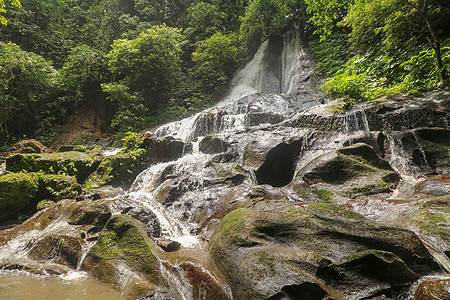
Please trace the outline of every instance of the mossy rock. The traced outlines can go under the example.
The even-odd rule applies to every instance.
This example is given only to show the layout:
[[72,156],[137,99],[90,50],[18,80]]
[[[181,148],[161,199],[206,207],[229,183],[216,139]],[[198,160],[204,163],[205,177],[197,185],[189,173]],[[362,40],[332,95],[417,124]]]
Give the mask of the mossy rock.
[[39,179],[36,173],[12,173],[0,176],[0,222],[9,219],[14,219],[20,214],[27,214],[35,208],[34,197],[39,188]]
[[77,196],[81,191],[81,187],[73,177],[65,175],[48,175],[41,173],[10,173],[0,177],[0,222],[9,219],[14,219],[20,214],[30,215],[35,212],[37,203],[42,199],[57,200],[64,198],[71,198]]
[[55,204],[55,202],[51,200],[47,199],[45,199],[41,201],[37,204],[36,208],[38,212],[39,211],[51,206]]
[[450,208],[427,208],[425,209],[418,210],[407,216],[408,222],[411,226],[417,230],[422,234],[426,236],[430,236],[441,241],[441,246],[444,247],[443,251],[450,251]]
[[423,155],[425,153],[428,165],[435,169],[439,174],[446,175],[450,175],[450,129],[437,129],[420,129],[416,131],[416,135],[420,140],[422,148],[423,153],[421,151],[420,155]]
[[[322,297],[328,294],[333,298],[368,298],[375,296],[374,291],[385,290],[392,293],[400,286],[408,285],[421,274],[427,274],[438,268],[431,255],[417,236],[411,231],[375,223],[356,213],[342,209],[333,204],[310,204],[305,207],[293,205],[277,212],[246,209],[238,209],[226,215],[215,229],[209,244],[210,253],[214,262],[229,282],[234,296],[239,299],[276,299],[281,295],[289,295],[294,287],[303,300],[316,293]],[[381,275],[377,267],[382,265],[383,273]]]
[[66,175],[44,174],[38,173],[39,185],[39,189],[34,197],[38,200],[42,199],[47,198],[54,200],[58,200],[62,199],[67,198],[73,199],[81,193],[82,189],[81,185],[77,183],[76,179],[74,177]]
[[313,190],[319,200],[327,202],[331,200],[347,198],[352,198],[356,196],[384,192],[389,192],[391,187],[396,185],[401,178],[390,166],[387,162],[377,155],[373,147],[363,143],[358,143],[353,145],[331,152],[319,156],[300,170],[294,180],[294,184],[306,182],[308,184],[314,186]]
[[151,230],[143,224],[130,216],[124,215],[115,215],[109,219],[101,232],[96,245],[90,250],[83,264],[82,268],[94,276],[102,280],[106,281],[122,288],[126,286],[129,281],[147,279],[150,284],[158,285],[161,281],[161,277],[159,273],[159,263],[155,253],[157,246],[149,236],[151,235]]
[[41,171],[47,174],[66,174],[72,176],[76,176],[78,182],[82,182],[96,169],[100,162],[100,160],[95,156],[92,157],[85,153],[74,151],[70,151],[66,152],[61,152],[38,154],[17,154],[7,157],[6,162],[6,171],[13,172],[20,172],[24,170],[31,172],[37,172]]
[[131,185],[139,173],[149,166],[147,160],[142,157],[136,157],[126,154],[117,154],[119,155],[109,156],[103,159],[94,173],[89,177],[88,182],[98,186],[109,184],[115,186],[127,186]]

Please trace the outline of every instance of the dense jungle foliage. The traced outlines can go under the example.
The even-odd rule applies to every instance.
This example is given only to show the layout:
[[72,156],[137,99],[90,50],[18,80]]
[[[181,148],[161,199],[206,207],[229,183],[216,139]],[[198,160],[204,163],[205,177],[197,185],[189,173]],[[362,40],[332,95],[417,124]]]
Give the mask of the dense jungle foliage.
[[130,130],[139,130],[185,116],[214,103],[226,90],[227,85],[237,68],[246,62],[262,41],[273,35],[281,35],[286,31],[295,27],[302,31],[317,62],[318,74],[324,78],[323,90],[335,97],[344,97],[351,103],[371,100],[384,95],[399,93],[415,93],[435,89],[448,88],[450,64],[450,2],[445,0],[238,0],[26,0],[0,0],[0,70],[0,148],[21,139],[36,137],[45,142],[50,142],[58,128],[84,104],[97,97],[106,97],[116,104],[117,110],[111,126],[119,136]]

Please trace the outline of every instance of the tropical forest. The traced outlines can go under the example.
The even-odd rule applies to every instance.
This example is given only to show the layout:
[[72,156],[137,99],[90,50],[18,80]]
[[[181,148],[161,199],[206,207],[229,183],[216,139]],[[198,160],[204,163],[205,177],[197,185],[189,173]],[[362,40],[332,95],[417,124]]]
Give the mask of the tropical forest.
[[346,300],[450,300],[450,0],[0,0],[0,300]]

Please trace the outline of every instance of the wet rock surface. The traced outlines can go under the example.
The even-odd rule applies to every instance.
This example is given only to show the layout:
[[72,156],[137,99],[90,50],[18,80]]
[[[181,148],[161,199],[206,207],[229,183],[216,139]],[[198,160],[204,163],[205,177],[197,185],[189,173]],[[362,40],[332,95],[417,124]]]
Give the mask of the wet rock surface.
[[216,229],[210,241],[210,252],[216,264],[230,282],[234,295],[240,299],[257,299],[261,298],[280,299],[280,293],[289,295],[288,285],[298,292],[297,296],[308,295],[326,295],[344,298],[363,298],[373,296],[384,289],[386,293],[396,294],[398,288],[406,286],[423,275],[439,268],[418,237],[412,232],[371,222],[358,214],[343,210],[335,206],[326,204],[311,204],[305,207],[294,206],[281,212],[265,212],[256,210],[242,209],[237,210],[224,217]]
[[100,234],[97,243],[89,252],[83,264],[82,268],[98,278],[109,282],[122,288],[124,288],[130,280],[134,281],[138,280],[143,276],[146,278],[150,278],[152,283],[157,284],[161,281],[159,274],[159,267],[155,253],[154,255],[156,244],[150,239],[151,233],[150,229],[132,217],[124,215],[114,215],[107,223]]
[[450,279],[437,279],[433,280],[432,279],[428,280],[425,280],[420,283],[417,288],[412,299],[417,300],[421,300],[444,299],[450,299]]
[[162,239],[157,239],[156,242],[163,250],[167,252],[171,252],[175,251],[179,249],[181,244],[178,242],[166,239],[164,239],[160,238]]

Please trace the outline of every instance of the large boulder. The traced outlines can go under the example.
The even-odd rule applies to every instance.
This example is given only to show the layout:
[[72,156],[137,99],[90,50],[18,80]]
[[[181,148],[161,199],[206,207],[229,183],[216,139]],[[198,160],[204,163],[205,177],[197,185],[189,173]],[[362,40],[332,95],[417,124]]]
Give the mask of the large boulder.
[[298,171],[296,181],[305,182],[313,187],[317,190],[330,195],[328,198],[345,198],[382,192],[389,192],[391,188],[397,184],[400,179],[400,177],[390,166],[387,162],[380,158],[372,147],[363,143],[357,143],[322,155],[313,160],[303,168]]
[[448,100],[450,97],[450,92],[434,92],[425,94],[423,98],[417,98],[403,95],[386,97],[373,101],[355,105],[351,110],[347,111],[348,105],[335,101],[323,105],[317,106],[297,114],[288,120],[285,124],[295,127],[306,127],[313,128],[324,131],[338,131],[343,129],[349,131],[354,130],[387,131],[400,131],[424,127],[429,127],[448,128],[450,121],[448,106]]
[[48,174],[59,174],[63,173],[68,175],[75,176],[80,183],[84,181],[99,165],[100,161],[96,156],[90,156],[89,154],[75,151],[71,151],[67,152],[61,152],[37,154],[17,154],[7,157],[6,162],[6,171],[13,172],[20,172],[24,170],[30,172],[37,172],[42,171]]
[[13,173],[1,176],[0,177],[0,222],[11,218],[15,218],[20,214],[28,213],[33,208],[33,200],[34,194],[38,189],[38,183],[37,176],[32,173],[25,174],[25,173]]
[[0,177],[0,222],[9,219],[13,219],[21,215],[25,215],[29,216],[36,211],[36,206],[40,200],[49,199],[58,200],[64,198],[71,198],[77,196],[81,191],[81,187],[73,177],[65,175],[47,175],[40,173],[10,173]]
[[118,154],[116,155],[108,156],[101,161],[97,169],[89,176],[88,180],[92,185],[99,186],[105,185],[122,186],[128,187],[132,184],[138,174],[144,170],[148,166],[148,162],[142,157],[137,157],[127,154]]
[[[97,234],[103,227],[112,214],[107,201],[103,200],[87,200],[82,202],[78,202],[74,200],[65,199],[44,208],[24,223],[8,230],[0,231],[0,242],[6,242],[19,236],[28,234],[28,239],[26,245],[19,246],[16,250],[18,257],[11,256],[7,258],[3,258],[2,263],[13,268],[38,268],[44,266],[48,272],[56,272],[58,273],[62,271],[57,265],[66,267],[66,271],[76,268],[81,262],[85,252],[95,242]],[[26,260],[20,259],[26,255],[20,255],[24,251],[27,253]]]
[[227,149],[227,144],[221,139],[215,136],[205,136],[200,142],[199,145],[199,149],[202,153],[211,154],[225,152]]
[[95,277],[113,284],[123,289],[129,283],[135,281],[142,281],[144,278],[153,285],[161,284],[163,280],[160,271],[160,267],[158,259],[155,253],[158,247],[150,237],[152,234],[151,230],[146,226],[132,217],[125,215],[114,215],[106,224],[99,236],[97,243],[89,252],[83,264],[82,268]]
[[174,160],[182,156],[185,146],[184,142],[175,139],[170,137],[162,138],[156,138],[150,134],[146,133],[143,138],[143,146],[146,150],[147,156],[146,158],[152,163],[164,162]]
[[329,204],[311,204],[306,207],[292,205],[282,211],[274,212],[240,209],[233,211],[222,219],[212,235],[209,246],[211,255],[215,263],[230,282],[234,297],[241,299],[280,299],[292,296],[296,299],[321,299],[326,295],[336,298],[367,298],[386,293],[396,294],[400,289],[410,284],[420,276],[438,268],[432,257],[418,237],[410,231],[374,223],[359,215]]

